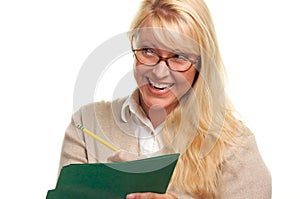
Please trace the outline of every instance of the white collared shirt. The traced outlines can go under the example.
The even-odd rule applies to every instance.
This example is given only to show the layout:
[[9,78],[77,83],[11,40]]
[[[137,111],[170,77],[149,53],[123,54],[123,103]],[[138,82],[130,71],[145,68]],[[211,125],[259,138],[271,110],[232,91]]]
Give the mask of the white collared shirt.
[[[123,122],[129,123],[133,127],[134,131],[134,135],[138,138],[139,149],[141,155],[149,155],[158,151],[163,148],[164,144],[163,143],[162,131],[164,124],[164,122],[159,125],[158,127],[154,128],[151,122],[141,107],[138,102],[139,100],[139,96],[138,92],[134,92],[133,94],[128,97],[125,101],[122,106],[121,113],[121,118]],[[126,112],[129,113],[130,114],[126,114]]]

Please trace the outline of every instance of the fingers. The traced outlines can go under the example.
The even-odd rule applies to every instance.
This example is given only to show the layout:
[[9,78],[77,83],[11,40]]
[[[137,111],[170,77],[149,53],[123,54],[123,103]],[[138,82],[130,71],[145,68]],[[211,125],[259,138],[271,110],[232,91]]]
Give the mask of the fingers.
[[163,199],[160,197],[156,195],[158,194],[150,193],[136,193],[134,194],[130,194],[126,196],[126,199]]
[[169,194],[159,194],[149,192],[145,193],[138,193],[128,194],[126,197],[126,199],[176,199],[178,198],[173,195]]
[[133,154],[122,150],[120,150],[116,152],[107,158],[107,161],[110,162],[122,162],[131,161],[135,160],[140,159],[138,155],[137,154]]

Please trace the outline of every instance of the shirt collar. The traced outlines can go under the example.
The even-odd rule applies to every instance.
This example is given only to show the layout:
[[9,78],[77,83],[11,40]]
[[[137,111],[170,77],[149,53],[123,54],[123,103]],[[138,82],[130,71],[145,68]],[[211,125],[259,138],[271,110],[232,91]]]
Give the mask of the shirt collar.
[[127,122],[126,115],[126,111],[129,110],[129,100],[131,96],[127,97],[127,98],[124,102],[121,108],[121,118],[123,122]]
[[[139,91],[137,88],[124,102],[121,109],[121,118],[123,122],[129,122],[128,119],[130,120],[134,120],[136,123],[136,118],[137,119],[145,125],[153,129],[152,123],[150,121],[142,108],[139,103]],[[128,118],[133,117],[130,119]],[[134,117],[135,119],[133,119]]]
[[128,115],[133,115],[131,114],[139,115],[143,115],[143,117],[147,117],[146,116],[144,112],[140,106],[139,103],[139,92],[137,88],[124,102],[121,109],[121,117],[124,122],[128,122],[127,119]]

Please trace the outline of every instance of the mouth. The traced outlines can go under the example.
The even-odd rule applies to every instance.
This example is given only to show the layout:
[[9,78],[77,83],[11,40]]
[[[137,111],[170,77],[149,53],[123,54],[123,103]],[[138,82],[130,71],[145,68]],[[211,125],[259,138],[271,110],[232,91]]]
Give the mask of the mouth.
[[149,78],[147,78],[150,86],[153,88],[160,90],[164,90],[169,89],[173,86],[174,86],[174,83],[159,83],[151,81]]

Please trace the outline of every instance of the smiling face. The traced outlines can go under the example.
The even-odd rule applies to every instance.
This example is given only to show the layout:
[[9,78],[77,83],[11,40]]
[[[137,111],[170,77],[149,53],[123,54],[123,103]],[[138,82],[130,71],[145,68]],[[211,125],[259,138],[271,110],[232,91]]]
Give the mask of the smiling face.
[[[133,38],[132,47],[134,49],[144,49],[138,53],[140,53],[144,56],[148,57],[157,56],[161,57],[161,60],[156,64],[151,64],[152,66],[145,65],[141,59],[135,59],[134,66],[134,75],[139,88],[140,94],[141,105],[146,113],[148,114],[150,109],[154,107],[159,107],[164,108],[167,114],[171,112],[178,104],[181,97],[185,95],[191,88],[191,86],[194,81],[197,71],[195,62],[198,57],[190,53],[177,48],[167,46],[158,41],[157,37],[154,32],[147,30],[144,31],[140,31],[137,37]],[[174,71],[170,69],[174,64],[174,57],[175,61],[179,60],[177,64],[183,59],[186,61],[191,61],[191,67],[187,70],[183,72]],[[181,45],[183,41],[178,41],[178,46],[174,43],[171,45],[177,47]],[[171,57],[171,59],[165,59]]]

